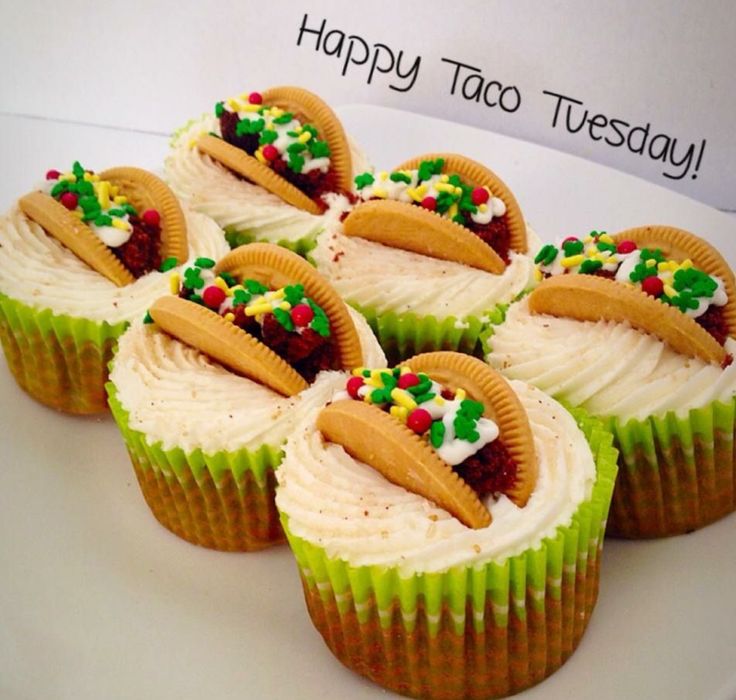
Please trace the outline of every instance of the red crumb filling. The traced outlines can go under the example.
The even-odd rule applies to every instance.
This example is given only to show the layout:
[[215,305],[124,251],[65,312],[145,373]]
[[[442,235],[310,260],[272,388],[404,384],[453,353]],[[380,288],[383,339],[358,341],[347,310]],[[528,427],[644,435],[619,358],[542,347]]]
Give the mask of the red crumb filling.
[[480,499],[492,494],[507,493],[514,487],[517,477],[517,466],[514,460],[501,441],[497,439],[481,448],[478,452],[453,468],[456,473],[476,492]]
[[139,278],[148,272],[159,269],[161,265],[161,255],[160,251],[161,235],[160,227],[147,224],[137,217],[130,215],[130,222],[134,228],[128,241],[120,246],[109,248],[125,267],[135,278]]
[[245,317],[244,306],[239,306],[234,309],[235,317],[234,322],[266,345],[289,364],[308,382],[312,383],[319,371],[340,369],[339,357],[330,339],[322,336],[310,328],[306,328],[300,333],[287,331],[271,314],[264,315],[262,327],[253,317]]
[[[313,200],[321,204],[321,196],[326,193],[339,191],[337,184],[337,176],[332,166],[325,174],[316,169],[306,173],[296,173],[288,167],[288,163],[281,156],[270,162],[274,171]],[[236,128],[239,121],[238,115],[224,110],[219,119],[222,136],[225,141],[253,156],[259,146],[259,134],[253,134],[237,135]]]
[[729,329],[725,317],[723,306],[719,306],[711,305],[703,314],[695,319],[697,323],[716,339],[719,344],[724,345],[729,334]]
[[503,260],[507,265],[509,262],[509,257],[511,237],[511,233],[507,221],[507,217],[505,214],[500,217],[495,217],[487,224],[478,224],[469,219],[467,220],[466,227],[470,230],[494,250]]

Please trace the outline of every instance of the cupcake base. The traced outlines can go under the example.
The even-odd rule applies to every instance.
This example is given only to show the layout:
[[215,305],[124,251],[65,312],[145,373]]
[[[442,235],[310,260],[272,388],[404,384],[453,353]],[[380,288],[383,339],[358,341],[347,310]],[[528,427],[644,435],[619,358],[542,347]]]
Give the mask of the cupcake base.
[[395,567],[369,566],[356,567],[328,556],[325,550],[291,533],[287,514],[282,514],[284,528],[298,564],[309,614],[330,650],[346,667],[397,693],[432,700],[485,700],[514,694],[543,680],[567,661],[582,637],[598,597],[601,548],[617,467],[611,434],[597,421],[574,411],[596,457],[597,479],[590,499],[580,505],[569,525],[559,527],[554,537],[547,538],[536,548],[498,562],[454,567],[444,572],[404,575]]
[[36,400],[53,409],[72,414],[92,414],[106,411],[108,407],[104,386],[108,376],[108,365],[113,355],[117,339],[127,327],[127,322],[113,325],[53,313],[47,309],[40,311],[0,294],[0,338],[9,368],[20,387]]
[[280,448],[265,445],[255,452],[243,450],[205,454],[199,449],[186,454],[182,449],[163,450],[159,444],[149,445],[144,434],[129,427],[128,415],[117,399],[115,387],[108,382],[109,403],[114,417],[121,431],[143,495],[154,516],[166,528],[188,542],[208,548],[225,551],[255,551],[285,541],[275,504],[275,469],[283,456]]
[[701,409],[691,410],[687,416],[682,418],[671,412],[660,418],[653,417],[643,421],[631,420],[623,424],[614,418],[608,422],[620,451],[618,479],[614,493],[607,534],[627,538],[651,538],[683,534],[703,527],[736,510],[736,461],[734,457],[734,437],[736,433],[736,398],[729,403],[715,402]]
[[272,243],[290,250],[295,253],[303,257],[307,257],[309,252],[316,247],[316,239],[318,234],[316,233],[295,240],[285,239],[280,239],[274,240],[275,236],[269,237],[263,236],[259,237],[248,231],[237,231],[231,228],[225,228],[225,237],[231,249],[254,242],[265,242]]

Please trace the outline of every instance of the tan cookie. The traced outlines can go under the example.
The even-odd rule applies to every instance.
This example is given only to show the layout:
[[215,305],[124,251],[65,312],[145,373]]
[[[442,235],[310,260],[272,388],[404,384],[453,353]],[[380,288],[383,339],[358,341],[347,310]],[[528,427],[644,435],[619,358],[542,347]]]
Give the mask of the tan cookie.
[[529,308],[532,313],[543,314],[595,322],[602,320],[629,324],[633,327],[653,335],[671,346],[676,352],[712,363],[722,365],[726,358],[726,351],[714,338],[691,317],[632,286],[597,276],[580,274],[552,276],[542,281],[529,296]]
[[[463,181],[474,187],[488,187],[494,197],[501,199],[506,207],[506,221],[510,234],[510,249],[520,253],[527,253],[528,245],[525,221],[517,201],[510,189],[493,171],[481,164],[462,155],[441,153],[431,153],[410,159],[398,166],[395,170],[417,169],[422,161],[444,159],[443,171],[449,174],[458,174]],[[447,219],[443,219],[449,223],[456,223]]]
[[360,401],[345,400],[332,403],[321,411],[317,419],[317,427],[328,441],[341,445],[350,455],[374,468],[390,481],[426,498],[446,510],[467,526],[476,529],[487,527],[491,521],[490,514],[473,490],[443,461],[426,441],[393,417],[377,407]]
[[[330,168],[335,172],[337,189],[347,192],[352,188],[352,165],[349,145],[341,123],[330,107],[315,94],[298,87],[283,86],[269,89],[262,94],[264,105],[280,107],[302,121],[311,124],[317,129],[319,138],[327,142],[330,149]],[[197,145],[199,149],[243,177],[259,185],[291,205],[318,216],[324,211],[324,206],[312,199],[269,167],[239,148],[211,135],[204,135],[199,138]]]
[[94,232],[91,228],[51,196],[41,192],[32,192],[20,198],[18,203],[21,210],[28,218],[36,222],[48,233],[70,250],[81,260],[94,270],[118,286],[124,286],[135,281],[134,277]]
[[140,215],[148,209],[155,209],[160,215],[161,242],[160,255],[162,260],[172,257],[176,258],[179,264],[183,264],[189,256],[186,221],[180,203],[172,191],[160,178],[145,170],[134,167],[115,167],[99,173],[101,180],[107,180],[119,187],[120,191],[137,210]]
[[209,356],[235,372],[260,383],[287,397],[292,396],[307,388],[307,382],[285,361],[264,344],[240,328],[209,309],[190,301],[172,295],[159,298],[149,310],[151,317],[162,330]]
[[494,250],[466,228],[424,208],[393,200],[371,200],[357,206],[344,220],[344,235],[362,238],[395,248],[413,252],[439,259],[461,263],[494,274],[502,274],[506,265]]
[[315,269],[301,257],[290,251],[273,244],[265,243],[252,243],[233,250],[219,261],[215,269],[215,273],[226,272],[240,279],[253,279],[275,289],[294,284],[303,284],[306,295],[312,298],[325,312],[330,322],[331,334],[335,342],[335,348],[339,353],[341,366],[345,369],[351,369],[363,364],[363,356],[359,337],[352,319],[345,304],[337,293]]
[[622,231],[612,236],[616,243],[626,240],[631,240],[640,248],[659,249],[669,258],[681,261],[689,258],[693,262],[694,266],[710,275],[717,276],[724,282],[725,290],[728,300],[723,309],[724,317],[728,327],[730,336],[736,337],[736,283],[733,272],[724,258],[716,249],[701,238],[687,231],[669,226],[643,226]]
[[463,388],[470,398],[484,404],[484,416],[494,421],[499,427],[500,439],[516,463],[517,477],[513,489],[506,494],[517,506],[524,507],[536,486],[538,468],[532,431],[525,410],[515,392],[501,375],[479,359],[456,352],[439,351],[417,355],[402,363],[416,372],[423,372],[440,384],[452,390]]

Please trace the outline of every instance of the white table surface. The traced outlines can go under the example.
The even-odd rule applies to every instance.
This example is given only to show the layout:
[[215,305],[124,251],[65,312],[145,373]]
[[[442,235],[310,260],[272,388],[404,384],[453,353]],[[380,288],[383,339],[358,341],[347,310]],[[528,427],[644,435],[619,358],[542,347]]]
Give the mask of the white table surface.
[[[18,389],[3,363],[0,372],[0,696],[5,700],[170,698],[180,700],[247,698],[366,699],[393,696],[348,671],[333,658],[308,620],[294,563],[286,546],[255,554],[218,553],[189,545],[158,525],[144,503],[114,423],[109,417],[83,419],[58,414],[35,403]],[[731,516],[699,532],[667,540],[642,542],[606,541],[599,602],[583,642],[567,664],[543,684],[516,696],[525,700],[640,700],[734,700],[736,693],[736,516]],[[668,223],[690,229],[712,240],[736,265],[736,222],[724,214],[640,180],[573,157],[505,137],[410,114],[373,107],[350,106],[339,110],[349,131],[362,142],[378,166],[388,168],[413,155],[432,150],[461,151],[491,165],[513,189],[528,219],[544,239],[601,228],[611,231],[646,223]],[[159,169],[168,144],[162,136],[6,116],[0,118],[0,159],[6,172],[0,183],[0,207],[4,210],[52,167],[65,169],[77,158],[93,170],[124,163]]]

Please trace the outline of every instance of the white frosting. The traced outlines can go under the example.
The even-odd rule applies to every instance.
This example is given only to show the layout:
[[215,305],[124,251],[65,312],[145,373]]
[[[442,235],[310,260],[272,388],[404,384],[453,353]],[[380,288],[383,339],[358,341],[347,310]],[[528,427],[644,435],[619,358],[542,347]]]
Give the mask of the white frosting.
[[294,534],[325,549],[329,557],[344,559],[352,566],[374,565],[399,567],[402,576],[417,572],[441,572],[455,565],[480,565],[490,560],[499,561],[536,546],[560,526],[568,525],[579,504],[590,496],[595,478],[595,466],[589,446],[574,420],[561,406],[538,390],[519,382],[511,383],[527,412],[533,432],[539,470],[537,484],[526,506],[520,509],[503,495],[495,502],[490,496],[486,501],[494,521],[488,528],[475,530],[466,527],[448,513],[424,498],[389,482],[379,472],[349,456],[341,446],[324,442],[315,425],[316,412],[307,415],[287,443],[285,458],[278,471],[277,507],[289,517],[289,527]]
[[[313,215],[290,205],[261,187],[238,177],[215,160],[198,150],[195,145],[199,136],[210,132],[219,133],[219,124],[214,115],[204,115],[201,119],[191,122],[173,140],[172,149],[165,161],[165,177],[172,189],[194,209],[211,217],[224,229],[247,233],[255,238],[276,243],[284,240],[293,242],[314,235],[339,218],[348,205],[345,197],[335,196],[327,197],[328,209],[323,215]],[[369,168],[365,154],[348,138],[354,172],[361,172]]]
[[[643,419],[651,415],[663,415],[670,410],[683,415],[689,409],[702,407],[715,400],[730,400],[736,393],[736,362],[725,368],[679,354],[657,338],[624,324],[603,321],[587,322],[530,313],[526,299],[509,307],[505,323],[496,328],[490,340],[492,351],[488,357],[489,363],[508,377],[530,382],[551,395],[582,407],[596,415]],[[732,354],[736,353],[736,341],[729,339],[725,349]]]
[[[129,423],[132,428],[144,433],[149,443],[162,442],[164,450],[179,446],[187,452],[199,448],[208,453],[241,449],[255,450],[264,444],[278,446],[286,439],[303,413],[325,403],[345,382],[346,374],[341,372],[322,372],[307,390],[292,398],[287,398],[258,383],[229,371],[203,354],[158,330],[155,325],[135,323],[121,337],[110,378],[118,390],[118,399],[129,414]],[[379,367],[386,366],[385,357],[366,322],[358,313],[350,312],[358,332],[366,364]]]
[[[0,219],[0,292],[25,304],[40,309],[48,308],[55,313],[114,323],[142,318],[153,301],[169,290],[168,273],[150,272],[128,285],[118,287],[84,263],[78,257],[14,207]],[[185,209],[188,237],[190,260],[202,256],[218,259],[227,253],[229,249],[221,229],[210,219],[202,215]]]
[[460,319],[470,316],[478,316],[502,303],[509,303],[532,284],[534,269],[533,261],[538,239],[527,225],[530,255],[510,253],[510,263],[499,276],[459,263],[446,261],[394,248],[356,237],[347,237],[341,234],[342,226],[338,225],[320,235],[317,246],[310,254],[321,273],[326,276],[343,298],[365,307],[375,307],[379,313],[390,311],[398,313],[412,312],[421,315],[433,315],[439,318],[455,316]]

